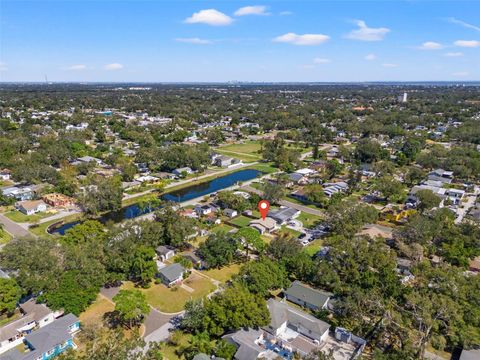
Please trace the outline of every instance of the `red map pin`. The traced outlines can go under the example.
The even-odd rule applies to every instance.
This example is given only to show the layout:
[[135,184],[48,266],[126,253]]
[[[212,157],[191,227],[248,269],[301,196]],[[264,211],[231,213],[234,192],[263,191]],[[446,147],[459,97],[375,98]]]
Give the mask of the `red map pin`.
[[258,204],[258,209],[262,217],[262,221],[263,219],[264,221],[268,213],[270,205],[269,201],[265,200],[261,200]]

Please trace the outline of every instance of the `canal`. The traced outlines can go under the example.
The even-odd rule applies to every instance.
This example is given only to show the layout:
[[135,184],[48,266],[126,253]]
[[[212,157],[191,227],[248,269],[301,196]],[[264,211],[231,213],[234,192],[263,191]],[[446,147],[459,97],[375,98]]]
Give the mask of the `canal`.
[[[261,171],[252,169],[245,169],[222,176],[209,181],[204,182],[187,187],[164,194],[159,197],[163,200],[174,202],[183,202],[207,195],[234,185],[239,182],[249,181],[263,174]],[[112,221],[117,223],[127,219],[132,219],[159,209],[157,208],[141,208],[136,204],[132,204],[117,211],[113,211],[103,215],[98,219],[100,222],[105,223]],[[67,230],[82,222],[80,220],[62,224],[47,230],[52,234],[57,234],[64,235]]]

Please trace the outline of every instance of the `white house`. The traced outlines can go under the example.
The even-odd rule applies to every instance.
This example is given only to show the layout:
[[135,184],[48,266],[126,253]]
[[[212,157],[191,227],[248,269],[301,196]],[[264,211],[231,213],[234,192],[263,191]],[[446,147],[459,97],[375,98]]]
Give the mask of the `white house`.
[[26,215],[32,215],[39,212],[45,212],[47,209],[47,204],[42,200],[28,200],[24,201],[21,201],[16,204],[16,208],[21,212]]

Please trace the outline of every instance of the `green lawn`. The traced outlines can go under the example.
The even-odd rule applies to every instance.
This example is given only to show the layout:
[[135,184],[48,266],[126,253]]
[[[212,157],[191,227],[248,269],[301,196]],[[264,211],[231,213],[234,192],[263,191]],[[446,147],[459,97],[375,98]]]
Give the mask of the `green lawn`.
[[315,255],[321,248],[323,243],[323,240],[321,239],[317,239],[312,242],[305,247],[305,252],[311,256]]
[[279,169],[274,166],[273,163],[258,163],[260,164],[256,164],[249,167],[247,168],[255,169],[267,174],[273,173],[279,171]]
[[78,220],[82,217],[82,214],[73,214],[68,216],[61,219],[57,219],[53,220],[43,223],[38,226],[30,227],[29,230],[32,233],[38,236],[44,236],[48,234],[46,231],[49,226],[57,222],[62,220],[66,223]]
[[2,229],[0,229],[0,245],[8,243],[12,238],[12,237],[9,233]]
[[229,221],[229,222],[240,227],[245,227],[249,225],[249,223],[253,220],[250,218],[242,215],[230,220]]
[[227,282],[229,280],[235,275],[239,273],[241,265],[236,263],[235,263],[228,266],[223,267],[219,269],[212,269],[204,271],[202,271],[204,274],[210,277],[223,283]]
[[44,213],[39,213],[32,215],[26,215],[17,210],[13,210],[3,214],[11,220],[18,223],[31,223],[35,222],[52,215],[52,213],[42,212]]
[[212,233],[216,233],[220,231],[223,231],[228,232],[233,229],[235,228],[231,226],[226,224],[221,224],[212,228],[211,231]]
[[281,232],[287,233],[293,236],[294,237],[298,237],[301,233],[301,232],[291,229],[288,228],[284,226],[282,226],[281,230],[278,232],[283,233]]
[[241,160],[245,163],[248,163],[257,161],[262,158],[259,157],[261,156],[255,155],[244,154],[228,151],[229,150],[224,150],[221,148],[216,150],[218,153]]
[[[191,299],[198,299],[204,297],[216,289],[214,284],[208,279],[197,274],[193,273],[184,282],[185,285],[195,290],[190,292],[178,286],[169,288],[162,284],[154,284],[148,289],[137,288],[146,295],[147,302],[152,306],[163,312],[172,313],[182,311],[186,302]],[[134,284],[130,282],[127,282],[122,285],[122,289],[134,289]]]
[[298,217],[297,220],[301,221],[305,227],[309,228],[316,224],[318,222],[322,220],[322,218],[318,216],[315,215],[302,212]]
[[225,146],[219,147],[218,150],[224,150],[237,153],[241,153],[255,155],[259,155],[258,152],[261,148],[261,145],[259,141],[246,141],[242,143],[232,144]]

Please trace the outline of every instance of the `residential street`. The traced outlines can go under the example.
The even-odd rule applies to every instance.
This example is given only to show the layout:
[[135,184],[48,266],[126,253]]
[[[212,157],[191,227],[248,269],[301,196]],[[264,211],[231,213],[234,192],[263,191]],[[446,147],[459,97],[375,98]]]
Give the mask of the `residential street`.
[[13,236],[16,237],[35,236],[32,234],[22,226],[11,220],[2,214],[0,214],[0,223],[3,224],[4,229]]

